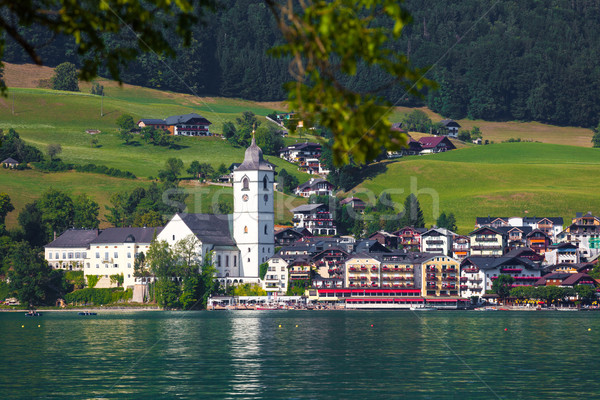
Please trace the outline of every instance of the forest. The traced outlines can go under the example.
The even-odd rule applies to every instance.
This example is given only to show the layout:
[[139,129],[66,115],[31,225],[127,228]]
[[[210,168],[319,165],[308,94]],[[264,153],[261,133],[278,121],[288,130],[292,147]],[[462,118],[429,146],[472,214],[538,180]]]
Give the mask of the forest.
[[[399,40],[393,43],[395,51],[405,54],[415,67],[431,68],[426,76],[437,81],[440,88],[425,93],[421,99],[409,96],[398,86],[389,84],[378,69],[359,68],[356,75],[345,79],[344,83],[354,90],[364,93],[380,90],[382,95],[395,105],[414,106],[426,105],[445,117],[496,120],[540,121],[560,125],[596,127],[600,113],[600,103],[595,101],[600,85],[600,68],[597,63],[600,53],[600,1],[574,0],[527,0],[515,1],[467,0],[456,2],[433,0],[408,0],[403,3],[414,19]],[[270,57],[268,50],[282,41],[274,20],[263,0],[225,0],[217,13],[195,28],[192,44],[188,49],[179,47],[173,35],[173,44],[178,54],[177,59],[163,59],[150,52],[121,68],[123,82],[149,87],[206,96],[237,97],[254,100],[281,100],[286,97],[281,85],[290,80],[287,60]],[[81,66],[84,61],[77,54],[71,38],[57,37],[51,43],[40,28],[22,28],[22,34],[35,42],[43,59],[52,67],[67,60]],[[26,53],[16,44],[8,39],[3,61],[18,63],[30,62]],[[104,37],[111,46],[118,47],[122,42],[133,40],[130,32],[123,30],[121,34]],[[106,69],[101,74],[108,76]]]

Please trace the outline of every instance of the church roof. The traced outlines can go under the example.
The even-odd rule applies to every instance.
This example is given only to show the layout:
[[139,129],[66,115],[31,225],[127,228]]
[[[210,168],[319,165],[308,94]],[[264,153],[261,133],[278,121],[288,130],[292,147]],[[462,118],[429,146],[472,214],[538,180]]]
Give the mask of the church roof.
[[261,149],[256,144],[255,139],[253,136],[251,144],[246,150],[244,160],[242,164],[237,168],[238,171],[245,170],[262,170],[273,171],[273,165],[264,160],[263,153]]
[[188,227],[195,235],[200,240],[204,243],[212,244],[216,246],[236,246],[235,242],[232,238],[232,231],[231,216],[229,215],[217,214],[179,214],[181,218]]

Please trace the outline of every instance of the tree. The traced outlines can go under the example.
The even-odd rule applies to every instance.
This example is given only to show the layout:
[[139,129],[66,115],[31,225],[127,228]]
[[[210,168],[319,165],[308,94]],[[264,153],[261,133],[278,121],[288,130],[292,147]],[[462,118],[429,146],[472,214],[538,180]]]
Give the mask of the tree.
[[8,194],[3,192],[0,192],[0,226],[4,224],[5,218],[9,212],[13,211],[14,210],[14,206],[12,205],[11,200]]
[[456,219],[453,213],[448,214],[447,216],[445,212],[442,212],[438,218],[436,224],[438,227],[447,229],[451,231],[455,231],[457,230],[456,223]]
[[52,299],[51,292],[60,292],[62,288],[52,286],[52,271],[44,259],[26,243],[20,242],[13,246],[9,255],[9,262],[11,269],[9,270],[10,290],[17,292],[17,297],[21,303],[27,305],[29,309],[35,309],[38,305],[46,304]]
[[460,130],[460,131],[457,137],[459,141],[470,142],[472,141],[470,131],[466,130]]
[[78,82],[78,74],[75,65],[69,62],[65,62],[58,65],[55,69],[55,74],[52,80],[53,88],[54,90],[73,91],[79,91]]
[[403,127],[409,131],[413,131],[425,133],[429,133],[432,127],[432,122],[425,112],[421,110],[413,110],[410,114],[406,115],[403,121]]
[[135,123],[132,116],[128,114],[123,114],[116,119],[116,123],[120,130],[129,132],[130,131],[135,127]]
[[96,137],[92,137],[90,140],[90,147],[93,148],[97,147],[98,146],[98,142],[99,142],[97,138]]
[[255,137],[257,145],[263,150],[264,154],[270,155],[279,156],[279,150],[284,147],[284,143],[283,139],[276,128],[271,124],[265,126],[261,126],[256,130]]
[[236,136],[237,130],[235,126],[231,121],[228,121],[223,124],[223,135],[226,139],[230,140],[232,138]]
[[73,225],[78,228],[93,229],[97,229],[99,225],[99,221],[98,217],[99,213],[99,205],[86,194],[80,194],[73,202]]
[[[365,68],[376,70],[380,76],[387,77],[384,87],[399,86],[409,94],[418,95],[421,88],[435,85],[425,77],[425,70],[410,68],[407,57],[399,53],[392,43],[398,40],[405,25],[410,22],[410,14],[395,0],[361,0],[354,2],[320,2],[308,3],[280,2],[265,0],[284,39],[283,44],[271,50],[271,55],[292,61],[289,68],[294,80],[286,85],[289,103],[306,126],[314,126],[318,123],[331,130],[335,139],[333,150],[335,164],[348,162],[351,155],[359,165],[378,156],[382,147],[391,150],[399,150],[408,140],[403,133],[390,130],[391,124],[387,117],[390,105],[372,91],[364,95],[345,84]],[[179,38],[187,47],[192,41],[192,30],[208,10],[215,10],[217,2],[213,0],[188,1],[128,0],[125,7],[121,0],[104,0],[101,8],[93,1],[52,0],[41,5],[3,0],[2,4],[8,11],[10,18],[3,16],[0,21],[1,28],[24,49],[35,63],[42,64],[43,60],[32,41],[20,33],[19,26],[36,25],[52,35],[67,35],[76,38],[75,50],[85,57],[79,77],[88,81],[97,76],[99,67],[105,64],[111,76],[120,81],[120,66],[150,50],[160,55],[175,56],[176,52],[172,42]],[[113,40],[121,34],[125,25],[135,39],[121,41],[114,47]],[[61,10],[59,18],[49,18],[55,10]],[[5,50],[2,41],[0,55]]]
[[593,147],[595,148],[599,148],[600,146],[600,122],[597,127],[593,130],[594,132],[594,134],[592,138]]
[[57,143],[52,143],[54,144],[48,144],[47,147],[47,153],[51,160],[53,160],[55,156],[56,156],[62,152],[62,147],[61,145]]
[[200,172],[200,165],[199,161],[192,161],[189,168],[185,171],[195,178],[199,178]]
[[141,213],[142,212],[136,212],[132,225],[135,227],[157,227],[162,226],[164,222],[162,216],[159,212],[153,210],[149,210],[149,211]]
[[474,125],[470,133],[470,135],[471,139],[474,140],[482,138],[482,133],[479,127],[475,126]]
[[494,281],[492,285],[492,291],[499,295],[500,299],[504,299],[508,297],[510,293],[511,288],[514,281],[514,279],[511,275],[501,274]]
[[269,264],[267,263],[263,263],[259,265],[259,275],[261,280],[264,280],[265,277],[269,267]]
[[46,240],[52,240],[53,236],[61,233],[73,225],[74,209],[73,200],[66,193],[50,188],[41,195],[40,199],[38,199],[37,204],[42,216],[42,222],[45,226],[46,236]]
[[24,238],[31,246],[36,247],[42,246],[47,243],[46,233],[42,219],[42,213],[38,207],[37,202],[26,204],[23,210],[19,213],[18,220],[19,224],[24,232]]
[[416,197],[412,192],[405,200],[403,209],[399,223],[399,225],[404,226],[410,226],[416,228],[423,228],[425,225],[424,217],[419,202]]
[[104,87],[98,83],[95,83],[92,88],[91,90],[91,94],[101,96],[105,95],[104,94]]
[[597,299],[596,289],[594,286],[590,285],[575,285],[574,289],[578,296],[584,303],[589,304],[593,301]]

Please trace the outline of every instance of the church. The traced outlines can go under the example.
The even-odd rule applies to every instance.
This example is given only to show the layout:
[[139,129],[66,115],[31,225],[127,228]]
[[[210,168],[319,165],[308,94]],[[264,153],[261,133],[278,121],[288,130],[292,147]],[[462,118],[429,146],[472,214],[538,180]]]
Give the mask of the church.
[[184,239],[194,236],[199,263],[207,254],[212,251],[213,263],[217,270],[217,278],[222,284],[251,283],[259,283],[259,266],[274,255],[274,167],[264,159],[262,151],[257,145],[253,136],[251,145],[246,150],[244,160],[233,172],[233,185],[234,207],[233,214],[175,214],[157,236],[157,240],[164,240],[171,246]]

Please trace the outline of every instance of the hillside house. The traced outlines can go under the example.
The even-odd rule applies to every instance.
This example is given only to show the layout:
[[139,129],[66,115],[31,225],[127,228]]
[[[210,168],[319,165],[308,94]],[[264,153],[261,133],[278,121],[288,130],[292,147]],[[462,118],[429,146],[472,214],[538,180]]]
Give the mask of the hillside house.
[[421,228],[405,227],[393,233],[395,235],[399,237],[399,245],[402,249],[413,252],[420,251],[421,243],[421,237],[423,233],[427,232],[427,228]]
[[578,247],[583,260],[590,260],[596,258],[600,253],[600,219],[589,212],[587,214],[577,213],[571,224],[559,234],[557,236],[557,241],[574,244]]
[[381,244],[390,249],[398,249],[398,236],[384,231],[378,231],[369,236],[369,239],[376,240]]
[[456,149],[453,143],[445,136],[435,136],[433,137],[423,137],[418,140],[422,147],[421,154],[426,154],[443,152],[452,150]]
[[362,213],[366,207],[366,203],[362,200],[358,198],[354,197],[349,197],[351,198],[346,198],[340,201],[340,205],[343,206],[348,206],[352,208],[355,212]]
[[286,246],[292,243],[305,237],[311,236],[311,233],[305,228],[299,228],[289,227],[276,231],[274,235],[275,243],[278,246]]
[[459,235],[454,237],[452,247],[452,257],[457,260],[461,261],[462,260],[470,255],[470,237],[466,236]]
[[471,256],[500,256],[504,254],[508,239],[506,234],[498,230],[498,228],[484,226],[473,231],[469,234],[470,240],[470,252]]
[[531,248],[534,251],[539,254],[544,254],[548,249],[552,243],[551,238],[543,231],[539,229],[535,229],[526,235],[527,247]]
[[300,185],[295,189],[294,193],[299,196],[308,198],[313,195],[322,196],[331,196],[334,188],[333,184],[330,183],[324,179],[320,178],[311,178],[310,180]]
[[337,231],[330,212],[328,206],[324,204],[308,204],[306,205],[302,205],[291,210],[293,214],[293,218],[292,220],[296,228],[305,228],[309,230],[312,235],[336,235]]
[[279,153],[281,158],[293,163],[298,163],[302,161],[306,161],[308,159],[318,159],[321,155],[321,145],[317,143],[309,142],[305,142],[303,143],[298,143],[282,148]]
[[177,115],[168,117],[164,120],[158,119],[141,119],[138,123],[138,127],[142,128],[147,127],[152,127],[156,129],[162,129],[167,131],[176,136],[211,136],[209,127],[212,123],[205,118],[195,113],[189,113],[191,114]]
[[459,129],[462,126],[455,121],[450,119],[445,119],[441,121],[441,123],[445,129],[445,134],[449,137],[453,138],[457,138],[458,136]]
[[18,167],[20,163],[16,160],[12,158],[9,157],[1,162],[2,165],[7,168],[14,168]]

